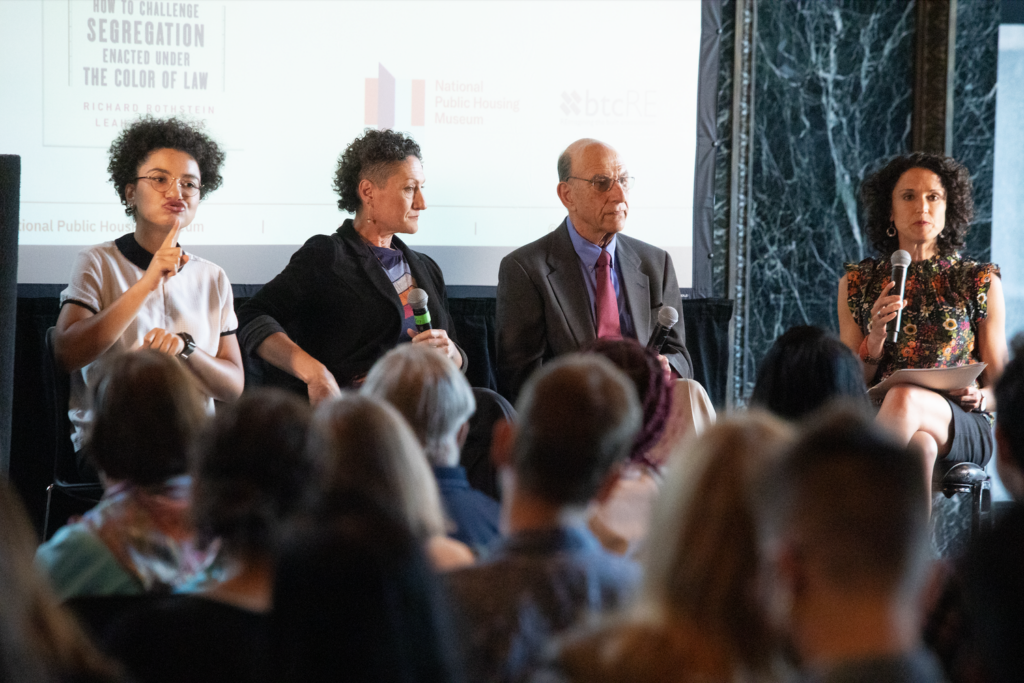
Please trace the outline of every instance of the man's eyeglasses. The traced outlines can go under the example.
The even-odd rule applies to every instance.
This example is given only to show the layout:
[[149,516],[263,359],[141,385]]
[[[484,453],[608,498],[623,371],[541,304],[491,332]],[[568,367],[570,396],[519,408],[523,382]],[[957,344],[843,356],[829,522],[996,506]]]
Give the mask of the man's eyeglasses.
[[150,176],[141,176],[134,179],[137,180],[145,179],[150,181],[152,187],[159,193],[165,193],[172,187],[172,181],[177,183],[181,190],[183,196],[190,197],[194,196],[200,192],[201,188],[201,183],[197,180],[189,178],[173,177],[160,174]]
[[571,176],[566,179],[577,179],[591,184],[598,192],[603,193],[608,192],[612,187],[613,183],[618,182],[624,191],[628,191],[634,184],[635,178],[631,176],[622,176],[615,178],[611,178],[603,175],[599,175],[589,179]]

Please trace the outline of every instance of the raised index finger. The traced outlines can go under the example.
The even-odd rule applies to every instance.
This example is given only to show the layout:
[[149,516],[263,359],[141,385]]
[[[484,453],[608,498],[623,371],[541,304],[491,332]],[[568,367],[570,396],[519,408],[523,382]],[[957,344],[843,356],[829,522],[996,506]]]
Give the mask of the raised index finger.
[[174,224],[161,246],[161,248],[172,248],[176,246],[178,236],[180,229],[180,219],[175,218]]

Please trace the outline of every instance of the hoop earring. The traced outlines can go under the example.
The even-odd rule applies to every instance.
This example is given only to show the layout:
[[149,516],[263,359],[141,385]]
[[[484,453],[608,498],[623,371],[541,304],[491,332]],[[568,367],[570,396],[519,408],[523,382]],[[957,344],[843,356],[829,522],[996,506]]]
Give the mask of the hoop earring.
[[890,221],[890,225],[886,231],[886,235],[890,237],[894,237],[898,234],[893,221]]

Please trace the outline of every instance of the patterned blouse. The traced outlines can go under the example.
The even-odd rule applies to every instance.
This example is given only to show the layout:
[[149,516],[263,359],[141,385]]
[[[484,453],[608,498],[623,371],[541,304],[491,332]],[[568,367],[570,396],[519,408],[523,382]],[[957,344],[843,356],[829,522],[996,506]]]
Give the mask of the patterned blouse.
[[[895,348],[887,343],[876,377],[879,382],[897,369],[910,368],[953,367],[981,362],[975,344],[978,323],[987,317],[987,295],[992,277],[1001,273],[997,265],[960,259],[957,254],[912,262],[908,269],[900,333]],[[871,310],[882,289],[891,279],[891,265],[888,260],[868,258],[857,264],[845,264],[848,286],[848,304],[855,320],[865,335],[870,332],[872,323]]]

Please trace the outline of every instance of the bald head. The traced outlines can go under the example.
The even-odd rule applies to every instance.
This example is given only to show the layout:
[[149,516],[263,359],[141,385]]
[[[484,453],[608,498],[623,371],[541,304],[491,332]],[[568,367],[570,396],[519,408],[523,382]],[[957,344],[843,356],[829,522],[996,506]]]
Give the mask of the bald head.
[[585,138],[574,142],[565,149],[558,161],[559,182],[557,192],[576,230],[584,239],[602,246],[608,242],[614,234],[624,229],[628,210],[628,171],[614,148],[595,139]]
[[574,163],[585,149],[594,145],[606,148],[614,153],[611,147],[595,139],[589,138],[584,138],[571,143],[562,153],[558,159],[557,166],[559,182],[565,182],[573,173]]

